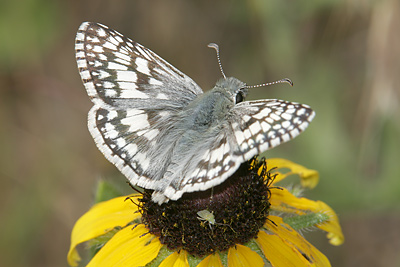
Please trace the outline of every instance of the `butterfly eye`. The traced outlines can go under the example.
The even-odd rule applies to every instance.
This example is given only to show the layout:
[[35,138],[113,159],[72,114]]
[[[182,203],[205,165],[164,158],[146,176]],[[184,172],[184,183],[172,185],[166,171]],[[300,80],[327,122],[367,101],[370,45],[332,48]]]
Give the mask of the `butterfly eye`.
[[242,102],[243,102],[244,99],[243,94],[242,92],[238,92],[236,95],[236,100],[235,98],[236,104]]

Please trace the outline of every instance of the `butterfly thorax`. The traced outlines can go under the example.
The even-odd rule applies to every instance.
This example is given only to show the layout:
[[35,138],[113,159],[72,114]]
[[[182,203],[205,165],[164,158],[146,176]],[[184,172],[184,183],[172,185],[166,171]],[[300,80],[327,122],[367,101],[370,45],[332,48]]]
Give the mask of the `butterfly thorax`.
[[226,79],[222,79],[218,81],[213,89],[205,93],[200,95],[184,109],[183,113],[185,114],[185,125],[193,129],[205,130],[207,128],[219,125],[221,120],[224,120],[226,115],[229,111],[236,103],[236,95],[240,93],[243,100],[247,92],[247,91],[244,87],[244,83],[235,78],[230,77]]

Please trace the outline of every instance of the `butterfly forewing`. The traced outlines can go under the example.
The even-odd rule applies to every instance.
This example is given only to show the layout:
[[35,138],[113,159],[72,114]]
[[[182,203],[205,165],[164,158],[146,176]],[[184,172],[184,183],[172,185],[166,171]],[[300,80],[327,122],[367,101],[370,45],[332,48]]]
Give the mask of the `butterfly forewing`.
[[161,179],[164,167],[168,164],[168,154],[174,144],[169,142],[159,143],[168,138],[169,130],[173,129],[174,118],[178,112],[203,91],[187,76],[148,49],[101,24],[93,23],[83,23],[79,28],[76,38],[76,58],[81,77],[88,93],[95,105],[89,113],[88,122],[89,129],[99,149],[133,184],[147,188],[154,189],[157,179]]
[[118,106],[142,107],[146,104],[149,108],[155,104],[176,107],[183,107],[203,92],[194,81],[148,49],[101,24],[93,23],[83,23],[78,30],[75,47],[78,67],[83,81],[89,95],[96,101],[100,99],[107,104]]

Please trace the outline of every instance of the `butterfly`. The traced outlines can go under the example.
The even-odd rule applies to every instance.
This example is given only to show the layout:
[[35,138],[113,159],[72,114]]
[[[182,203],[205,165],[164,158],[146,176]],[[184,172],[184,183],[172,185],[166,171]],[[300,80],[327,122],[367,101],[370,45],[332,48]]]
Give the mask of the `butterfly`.
[[[88,113],[88,128],[98,148],[128,179],[132,185],[154,190],[152,200],[160,205],[171,200],[178,200],[184,193],[207,190],[222,183],[238,169],[241,164],[256,155],[294,138],[307,128],[316,113],[306,105],[275,99],[244,101],[250,87],[234,77],[226,77],[219,62],[223,76],[216,84],[214,88],[204,93],[193,80],[147,48],[102,24],[83,22],[77,32],[75,45],[77,65],[85,88],[94,105]],[[216,44],[210,46],[216,49],[219,61],[219,54]]]

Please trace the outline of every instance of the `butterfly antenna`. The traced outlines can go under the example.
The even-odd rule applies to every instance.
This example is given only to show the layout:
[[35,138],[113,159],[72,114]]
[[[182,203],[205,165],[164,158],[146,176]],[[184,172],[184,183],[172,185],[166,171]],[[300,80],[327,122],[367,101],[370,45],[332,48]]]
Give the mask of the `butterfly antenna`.
[[256,85],[251,85],[250,86],[248,85],[244,87],[249,89],[252,88],[256,88],[266,86],[282,83],[288,83],[292,86],[293,86],[293,82],[288,78],[286,78],[276,81],[262,84]]
[[216,50],[217,58],[220,69],[221,72],[225,80],[226,78],[226,76],[223,70],[222,65],[220,59],[219,51],[219,47],[218,45],[214,43],[211,43],[207,45],[209,46],[207,47],[212,48]]

